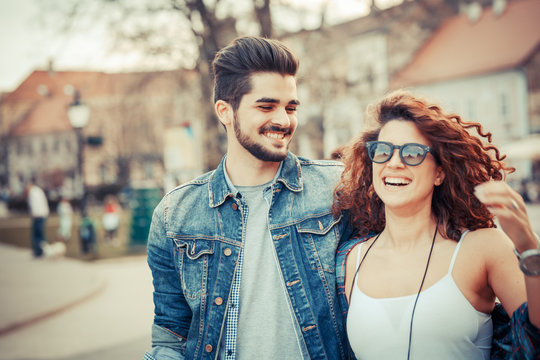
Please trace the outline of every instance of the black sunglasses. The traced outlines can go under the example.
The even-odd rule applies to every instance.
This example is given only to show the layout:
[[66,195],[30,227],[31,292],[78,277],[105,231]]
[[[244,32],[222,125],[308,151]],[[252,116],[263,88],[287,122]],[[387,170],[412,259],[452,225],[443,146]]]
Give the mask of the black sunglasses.
[[372,162],[379,163],[384,163],[388,161],[392,158],[395,149],[399,149],[399,155],[403,163],[410,166],[416,166],[421,164],[424,160],[428,152],[431,152],[430,146],[414,143],[408,143],[401,145],[395,145],[389,142],[379,141],[370,141],[366,143],[369,156]]

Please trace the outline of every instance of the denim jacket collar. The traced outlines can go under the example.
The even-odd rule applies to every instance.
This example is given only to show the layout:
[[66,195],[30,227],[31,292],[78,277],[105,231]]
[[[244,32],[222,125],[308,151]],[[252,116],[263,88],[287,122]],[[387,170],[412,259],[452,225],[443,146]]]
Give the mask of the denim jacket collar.
[[[235,195],[230,189],[227,183],[225,175],[225,162],[226,156],[224,156],[219,165],[213,173],[208,184],[209,188],[209,206],[213,208],[222,205],[228,197],[234,197]],[[276,180],[277,182],[281,182],[290,190],[294,192],[303,191],[302,174],[299,160],[295,155],[289,152],[287,157],[283,162],[280,173]]]
[[276,181],[281,182],[291,191],[296,192],[301,192],[303,189],[303,182],[301,168],[299,159],[293,154],[289,152],[287,157],[283,163],[281,172],[278,177]]

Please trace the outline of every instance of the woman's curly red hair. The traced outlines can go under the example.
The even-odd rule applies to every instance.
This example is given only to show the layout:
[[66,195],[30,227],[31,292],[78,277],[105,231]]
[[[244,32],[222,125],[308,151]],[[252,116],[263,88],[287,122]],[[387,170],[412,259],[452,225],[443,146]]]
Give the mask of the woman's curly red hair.
[[398,119],[413,122],[430,143],[433,155],[445,174],[444,182],[435,188],[432,200],[432,211],[439,223],[441,232],[445,237],[456,240],[460,238],[463,229],[472,229],[495,227],[492,213],[474,196],[474,186],[490,180],[503,180],[507,173],[513,172],[514,168],[508,167],[502,162],[505,158],[491,142],[491,133],[485,132],[479,123],[463,121],[458,114],[446,113],[439,106],[428,102],[405,91],[396,91],[383,98],[379,103],[368,107],[366,121],[377,124],[375,129],[360,134],[344,151],[343,161],[346,166],[334,193],[333,211],[336,216],[345,211],[349,213],[353,225],[358,235],[363,236],[368,234],[381,232],[385,226],[385,216],[384,205],[374,190],[372,182],[372,165],[365,146],[365,142],[377,140],[381,129],[389,121]]

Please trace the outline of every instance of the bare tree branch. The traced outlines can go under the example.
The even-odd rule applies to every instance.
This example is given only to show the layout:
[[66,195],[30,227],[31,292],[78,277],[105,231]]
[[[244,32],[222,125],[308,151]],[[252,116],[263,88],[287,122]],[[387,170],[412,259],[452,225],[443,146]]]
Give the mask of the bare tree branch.
[[273,26],[271,13],[270,8],[270,0],[254,0],[254,9],[256,17],[260,26],[260,35],[267,37],[272,37],[273,31]]

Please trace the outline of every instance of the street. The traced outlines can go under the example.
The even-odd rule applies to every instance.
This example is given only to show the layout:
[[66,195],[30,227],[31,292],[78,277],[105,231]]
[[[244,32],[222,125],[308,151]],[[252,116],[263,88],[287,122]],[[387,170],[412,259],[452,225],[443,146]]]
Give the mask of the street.
[[139,256],[112,260],[96,261],[90,265],[105,278],[106,285],[104,291],[82,303],[56,315],[0,337],[0,360],[39,360],[44,359],[67,360],[91,360],[104,359],[129,360],[142,358],[145,350],[150,347],[150,334],[153,312],[151,275],[144,256]]

